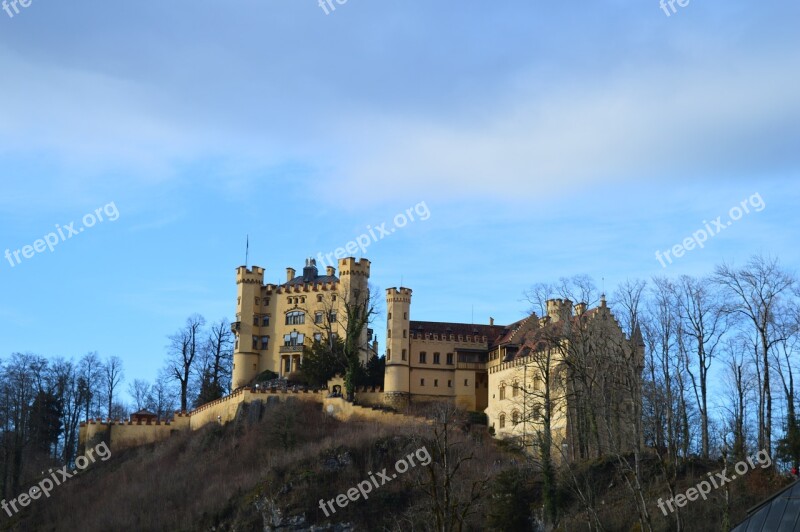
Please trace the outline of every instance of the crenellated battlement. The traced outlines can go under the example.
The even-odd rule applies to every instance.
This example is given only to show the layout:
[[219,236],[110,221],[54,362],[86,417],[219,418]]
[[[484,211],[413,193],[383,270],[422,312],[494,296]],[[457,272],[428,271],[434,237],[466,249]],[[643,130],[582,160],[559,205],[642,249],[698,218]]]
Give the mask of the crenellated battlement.
[[367,258],[356,259],[353,257],[347,257],[345,258],[339,259],[339,274],[340,278],[346,276],[357,276],[370,277],[371,263]]
[[263,285],[265,269],[254,265],[251,270],[245,266],[241,266],[237,268],[237,284],[243,284],[241,283]]
[[389,302],[393,302],[410,303],[412,295],[412,289],[403,287],[398,288],[394,287],[386,290],[387,294],[386,299],[387,303]]

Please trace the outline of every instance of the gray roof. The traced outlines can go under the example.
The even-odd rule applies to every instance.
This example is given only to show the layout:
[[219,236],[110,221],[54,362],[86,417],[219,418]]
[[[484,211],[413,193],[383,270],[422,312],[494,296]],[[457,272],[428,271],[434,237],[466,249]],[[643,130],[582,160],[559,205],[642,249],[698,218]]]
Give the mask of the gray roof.
[[733,528],[731,532],[763,532],[784,531],[788,532],[800,529],[800,481],[796,481],[748,511],[748,517],[743,521]]
[[306,283],[322,283],[337,282],[340,280],[335,276],[319,275],[307,280],[301,275],[294,278],[281,286],[287,286],[302,285]]

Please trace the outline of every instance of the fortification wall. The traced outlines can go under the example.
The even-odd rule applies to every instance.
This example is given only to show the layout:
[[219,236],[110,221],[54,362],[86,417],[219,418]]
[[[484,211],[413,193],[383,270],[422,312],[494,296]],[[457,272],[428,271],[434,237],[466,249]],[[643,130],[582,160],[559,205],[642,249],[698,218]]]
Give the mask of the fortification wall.
[[126,448],[135,447],[168,439],[175,432],[191,430],[195,432],[211,422],[225,424],[234,420],[239,407],[243,403],[274,400],[284,401],[291,397],[296,399],[321,403],[328,394],[328,390],[316,391],[282,391],[262,389],[258,390],[246,388],[236,391],[231,395],[204,405],[189,413],[176,413],[174,420],[170,422],[134,423],[129,421],[91,420],[81,424],[79,434],[79,445],[85,447],[87,442],[92,443],[102,440],[108,442],[112,452]]
[[373,421],[396,425],[404,425],[426,423],[430,422],[427,419],[388,411],[376,410],[366,407],[355,405],[346,401],[342,398],[329,398],[325,397],[323,404],[324,411],[330,415],[341,421]]

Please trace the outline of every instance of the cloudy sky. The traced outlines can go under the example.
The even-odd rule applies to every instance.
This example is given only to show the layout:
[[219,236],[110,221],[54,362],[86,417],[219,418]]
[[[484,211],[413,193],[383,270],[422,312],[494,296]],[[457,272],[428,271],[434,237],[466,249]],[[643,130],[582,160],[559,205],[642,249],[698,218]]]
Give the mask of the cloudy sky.
[[[210,320],[234,316],[236,267],[244,262],[246,234],[250,240],[250,262],[266,268],[269,281],[283,280],[286,266],[301,268],[305,257],[328,253],[383,223],[396,230],[367,248],[374,286],[383,289],[402,284],[414,289],[413,319],[507,323],[519,319],[527,308],[521,293],[534,283],[587,273],[610,292],[621,279],[708,273],[722,260],[741,264],[753,253],[777,254],[791,270],[800,264],[797,246],[800,159],[800,3],[787,1],[694,0],[667,16],[658,3],[611,0],[465,2],[348,0],[327,14],[314,0],[265,0],[134,2],[32,0],[30,7],[0,13],[0,239],[0,283],[0,358],[19,350],[69,358],[93,351],[125,359],[127,379],[156,377],[169,335],[196,311]],[[75,222],[103,207],[117,214],[29,258],[13,252]],[[670,249],[720,216],[726,230],[662,268],[654,253]],[[413,207],[430,214],[396,228],[395,217]],[[751,207],[737,221],[729,220],[730,209],[745,202]]]

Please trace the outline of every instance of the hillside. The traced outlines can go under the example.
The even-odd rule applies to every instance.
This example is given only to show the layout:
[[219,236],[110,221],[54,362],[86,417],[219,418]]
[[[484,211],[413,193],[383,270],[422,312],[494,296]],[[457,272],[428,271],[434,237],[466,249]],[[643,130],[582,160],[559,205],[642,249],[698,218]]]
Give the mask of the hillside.
[[[177,434],[167,442],[121,452],[54,489],[51,499],[36,501],[12,520],[0,521],[5,530],[73,530],[105,532],[110,530],[231,531],[270,530],[457,530],[460,521],[464,530],[533,530],[531,518],[541,506],[539,478],[520,454],[493,441],[481,426],[469,427],[448,411],[447,428],[437,423],[412,430],[368,422],[340,422],[324,414],[316,404],[292,402],[270,406],[255,404],[239,411],[236,421],[224,427],[213,425],[192,434]],[[605,530],[632,530],[637,526],[631,498],[614,460],[602,460],[573,467],[572,473],[579,484],[595,495],[598,518]],[[756,469],[738,484],[730,484],[733,522],[743,517],[745,509],[777,488],[781,482]],[[722,492],[686,507],[684,518],[692,530],[719,530]],[[562,530],[586,529],[588,516],[569,481],[563,479],[558,494]],[[644,465],[655,530],[668,530],[671,525],[655,507],[657,497],[666,495],[653,462]],[[693,486],[706,472],[720,469],[714,462],[695,462],[681,472],[680,485]],[[334,503],[336,513],[326,517],[319,503],[347,495],[352,488],[359,494],[342,509]],[[393,473],[398,459],[415,462],[404,474]],[[369,499],[360,496],[359,485]]]

